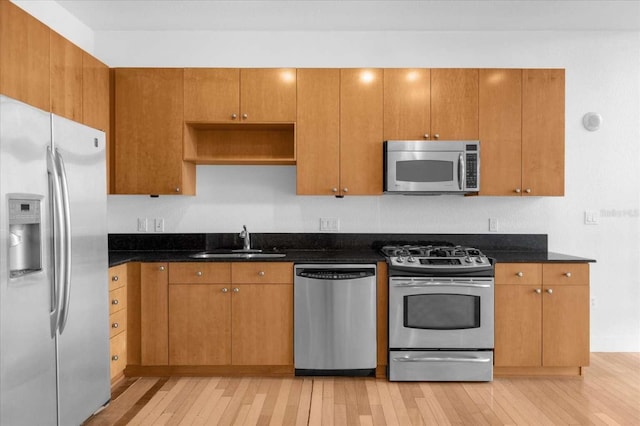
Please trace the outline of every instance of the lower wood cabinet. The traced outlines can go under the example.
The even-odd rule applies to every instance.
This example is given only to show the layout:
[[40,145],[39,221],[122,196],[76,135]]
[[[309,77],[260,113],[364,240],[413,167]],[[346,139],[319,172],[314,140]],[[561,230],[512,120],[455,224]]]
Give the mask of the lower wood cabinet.
[[244,366],[293,365],[293,264],[286,262],[268,263],[253,262],[249,263],[177,263],[169,265],[168,316],[169,354],[169,364],[173,366],[200,366],[213,365]]
[[109,268],[109,311],[110,315],[109,319],[110,335],[110,375],[112,383],[114,383],[123,377],[123,372],[127,363],[127,275],[127,264],[121,265]]
[[589,366],[589,265],[577,263],[548,263],[542,264],[522,263],[496,264],[495,289],[495,359],[496,375],[523,374],[581,374],[581,367]]

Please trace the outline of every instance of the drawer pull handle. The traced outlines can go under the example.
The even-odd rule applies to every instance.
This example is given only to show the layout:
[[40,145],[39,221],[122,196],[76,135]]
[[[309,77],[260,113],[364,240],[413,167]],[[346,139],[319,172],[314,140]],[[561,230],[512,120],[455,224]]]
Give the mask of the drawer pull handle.
[[117,355],[113,355],[112,357],[112,361],[117,361],[119,360],[119,356]]
[[571,272],[566,272],[564,275],[568,278],[570,278],[572,276]]
[[165,267],[164,266],[160,266],[159,269],[160,271],[164,271],[165,269]]
[[260,276],[264,276],[265,274],[265,272],[263,271],[259,271],[258,274]]
[[546,290],[548,294],[552,294],[553,292],[553,291],[551,288]]
[[112,301],[112,305],[117,305],[119,304],[119,300],[117,299],[113,299]]
[[112,281],[116,282],[117,280],[118,282],[119,278],[117,275],[112,277]]
[[519,277],[523,277],[524,273],[523,275],[523,272],[518,272],[516,275]]
[[541,294],[541,289],[537,288],[539,289],[535,289],[535,293],[540,294]]
[[228,292],[228,288],[222,288],[221,291],[222,293],[226,293]]
[[235,293],[239,293],[240,289],[238,288],[233,288],[233,292]]
[[116,322],[112,324],[112,328],[116,329],[119,328],[119,323]]
[[201,276],[204,274],[200,271],[199,271],[197,272],[196,273],[197,276]]

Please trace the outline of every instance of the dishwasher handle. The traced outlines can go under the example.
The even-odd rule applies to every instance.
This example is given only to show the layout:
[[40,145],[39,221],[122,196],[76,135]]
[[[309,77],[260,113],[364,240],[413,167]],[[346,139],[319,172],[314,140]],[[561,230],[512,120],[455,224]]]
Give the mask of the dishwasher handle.
[[309,279],[326,280],[350,280],[367,278],[371,277],[375,277],[376,273],[375,268],[368,267],[348,269],[340,268],[316,268],[296,269],[296,276]]

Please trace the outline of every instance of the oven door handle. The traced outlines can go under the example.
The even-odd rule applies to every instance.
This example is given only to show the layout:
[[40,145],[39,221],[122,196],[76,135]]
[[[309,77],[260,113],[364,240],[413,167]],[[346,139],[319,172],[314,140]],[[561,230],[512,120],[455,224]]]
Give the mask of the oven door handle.
[[460,287],[483,288],[489,288],[492,286],[489,284],[477,284],[461,282],[417,282],[405,282],[393,283],[393,287],[412,288],[421,288],[439,286],[453,286]]
[[405,357],[397,357],[392,360],[398,362],[463,362],[480,363],[484,363],[491,362],[491,358],[464,357],[417,357],[413,358]]

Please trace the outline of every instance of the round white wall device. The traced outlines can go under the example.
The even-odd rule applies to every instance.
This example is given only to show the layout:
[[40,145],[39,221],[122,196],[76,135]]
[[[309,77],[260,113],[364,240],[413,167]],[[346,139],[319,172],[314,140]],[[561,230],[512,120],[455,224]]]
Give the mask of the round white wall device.
[[594,131],[598,130],[601,126],[603,119],[601,115],[597,113],[593,112],[587,112],[583,117],[583,125],[586,129],[590,131]]

